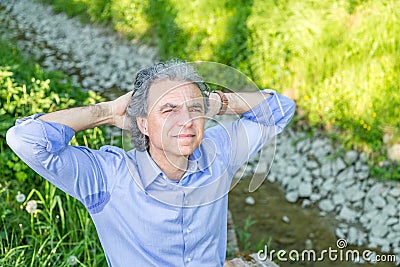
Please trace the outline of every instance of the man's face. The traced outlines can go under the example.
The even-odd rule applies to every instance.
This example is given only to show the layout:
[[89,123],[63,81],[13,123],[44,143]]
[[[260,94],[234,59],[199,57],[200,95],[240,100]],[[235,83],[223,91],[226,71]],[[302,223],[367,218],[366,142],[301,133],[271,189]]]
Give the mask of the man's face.
[[192,83],[181,81],[173,81],[166,79],[151,85],[149,90],[148,101],[149,111],[146,119],[147,128],[147,132],[150,142],[150,153],[152,156],[156,153],[164,153],[164,157],[172,159],[177,156],[189,156],[199,146],[203,138],[204,132],[204,116],[205,110],[203,98],[201,93],[197,86]]

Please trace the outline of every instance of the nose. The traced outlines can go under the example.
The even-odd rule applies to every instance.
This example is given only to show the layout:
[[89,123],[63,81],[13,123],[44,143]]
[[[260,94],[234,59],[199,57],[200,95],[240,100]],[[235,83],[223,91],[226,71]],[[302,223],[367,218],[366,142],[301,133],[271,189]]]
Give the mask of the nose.
[[186,127],[191,127],[193,124],[193,118],[191,113],[187,110],[181,110],[180,114],[179,115],[178,122],[179,126]]

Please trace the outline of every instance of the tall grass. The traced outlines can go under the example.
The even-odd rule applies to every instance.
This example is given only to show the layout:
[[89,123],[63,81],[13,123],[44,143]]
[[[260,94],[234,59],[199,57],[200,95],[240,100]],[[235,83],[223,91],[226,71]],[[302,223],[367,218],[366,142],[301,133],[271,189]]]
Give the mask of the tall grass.
[[[88,213],[82,204],[57,189],[31,170],[10,150],[5,141],[6,130],[14,124],[16,119],[36,113],[47,112],[79,105],[88,105],[103,99],[93,92],[83,92],[72,84],[66,76],[58,72],[46,72],[26,58],[9,42],[0,39],[0,153],[0,168],[1,172],[0,191],[0,266],[68,266],[72,265],[83,266],[107,266],[106,261],[93,224]],[[97,149],[107,141],[102,129],[98,128],[80,133],[72,140],[72,144],[81,144]]]

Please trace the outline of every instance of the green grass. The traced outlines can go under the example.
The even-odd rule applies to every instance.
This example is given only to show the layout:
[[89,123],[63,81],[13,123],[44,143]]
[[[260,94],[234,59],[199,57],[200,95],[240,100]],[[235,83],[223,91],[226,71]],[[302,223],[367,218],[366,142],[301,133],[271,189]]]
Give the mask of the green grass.
[[[93,224],[88,213],[81,203],[55,188],[34,172],[14,154],[6,144],[5,139],[6,130],[14,124],[16,119],[36,113],[47,112],[74,106],[91,104],[104,99],[92,92],[84,92],[79,88],[75,87],[66,76],[58,72],[44,72],[39,65],[32,63],[30,59],[24,57],[11,43],[0,39],[0,159],[1,180],[0,185],[0,266],[70,266],[70,261],[76,259],[76,266],[107,266],[106,261]],[[79,133],[72,141],[73,145],[82,144],[93,148],[97,148],[109,141],[103,133],[103,129],[99,128]],[[34,201],[38,208],[33,212],[27,212],[32,202],[28,201]],[[17,202],[17,196],[25,195],[27,199]]]

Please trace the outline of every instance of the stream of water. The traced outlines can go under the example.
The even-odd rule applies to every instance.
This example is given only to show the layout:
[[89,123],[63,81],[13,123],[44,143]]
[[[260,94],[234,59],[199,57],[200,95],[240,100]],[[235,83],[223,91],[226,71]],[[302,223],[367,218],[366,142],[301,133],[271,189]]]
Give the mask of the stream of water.
[[[248,186],[250,179],[243,179],[230,191],[229,205],[238,234],[242,231],[246,221],[250,219],[256,222],[249,227],[248,231],[251,235],[249,242],[253,245],[251,253],[257,252],[260,249],[266,250],[264,246],[271,240],[269,251],[273,250],[277,251],[281,250],[285,250],[289,253],[292,249],[301,252],[310,249],[315,250],[318,259],[322,250],[337,250],[337,253],[331,253],[340,259],[340,250],[337,246],[337,238],[334,233],[335,228],[338,223],[332,215],[320,216],[320,211],[316,208],[302,208],[300,204],[293,204],[286,201],[282,190],[277,184],[271,183],[266,180],[263,185],[254,192],[249,193]],[[294,266],[320,267],[343,266],[349,267],[356,266],[380,266],[384,267],[395,266],[394,262],[382,262],[374,264],[367,263],[361,264],[351,261],[330,260],[326,253],[323,261],[308,261],[284,262],[274,259],[281,267]],[[344,260],[347,250],[358,250],[360,254],[368,248],[362,247],[348,246],[342,250]],[[246,204],[245,198],[252,197],[255,201],[254,205]],[[377,255],[384,254],[376,250]],[[350,254],[347,258],[352,258]]]

